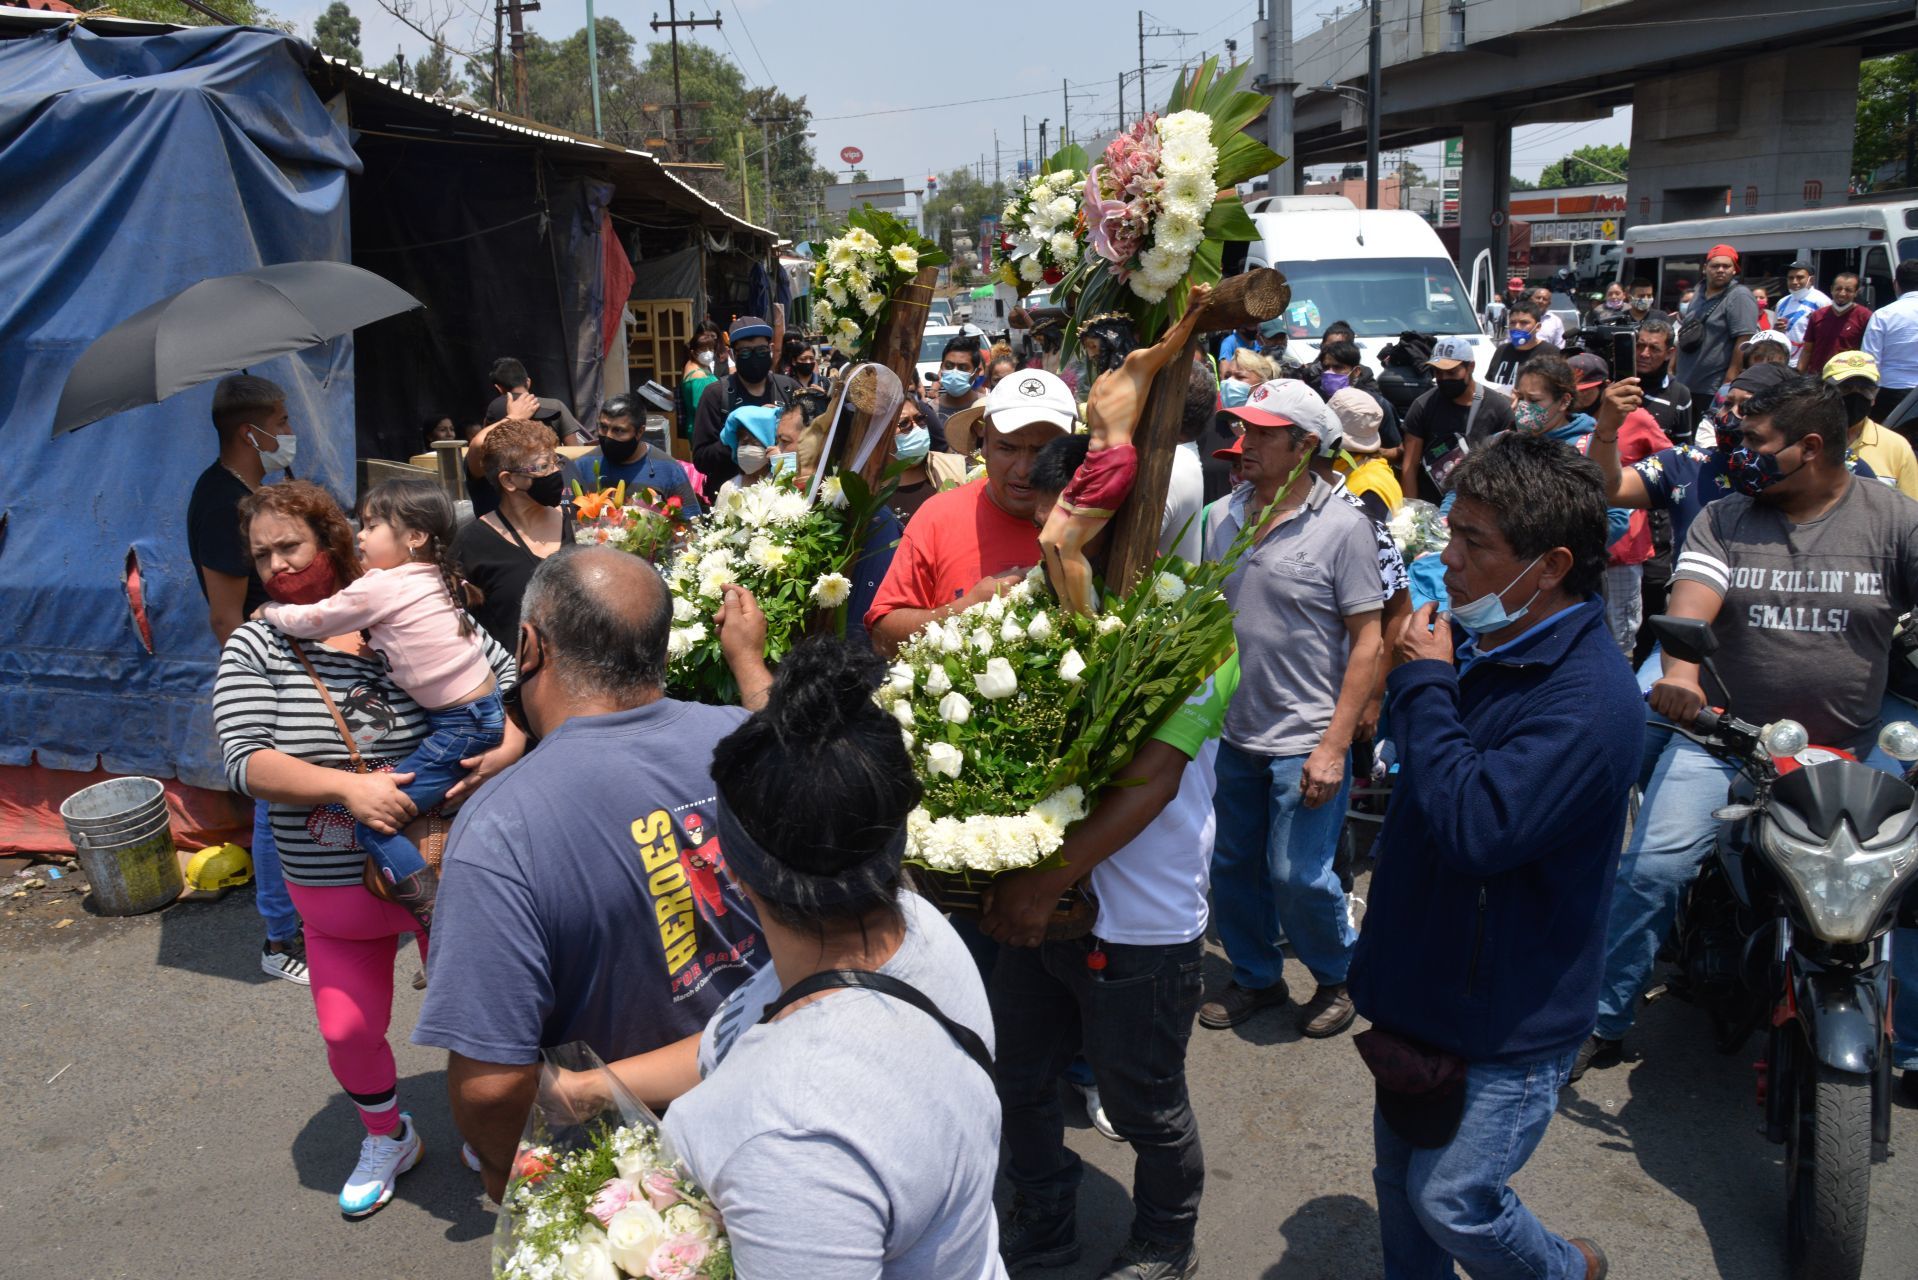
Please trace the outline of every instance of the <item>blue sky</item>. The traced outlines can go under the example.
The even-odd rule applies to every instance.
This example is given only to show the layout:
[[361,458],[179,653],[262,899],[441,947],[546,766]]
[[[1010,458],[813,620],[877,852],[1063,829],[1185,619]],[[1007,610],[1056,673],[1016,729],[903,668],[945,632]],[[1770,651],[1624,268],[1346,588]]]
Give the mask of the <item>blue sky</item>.
[[[817,119],[813,144],[822,164],[837,166],[840,149],[853,145],[864,151],[863,167],[874,177],[918,177],[980,161],[992,173],[995,150],[1004,173],[1022,156],[1022,128],[1036,155],[1038,122],[1049,120],[1049,141],[1056,143],[1065,110],[1061,81],[1069,83],[1074,133],[1089,122],[1109,130],[1116,120],[1117,74],[1139,62],[1135,8],[1049,0],[968,9],[916,0],[885,5],[832,0],[801,4],[748,0],[713,5],[705,1],[679,4],[679,17],[722,15],[724,26],[682,33],[682,39],[707,44],[736,61],[751,85],[776,84],[786,93],[805,95]],[[1180,63],[1223,52],[1226,39],[1237,39],[1241,61],[1250,56],[1257,5],[1249,0],[1154,0],[1171,19],[1146,11],[1146,28],[1186,32],[1148,40],[1148,62],[1169,64],[1147,76],[1147,105],[1162,104]],[[1522,127],[1514,139],[1514,171],[1528,178],[1578,145],[1629,141],[1630,113],[1628,108],[1603,121]],[[403,46],[410,61],[426,48],[426,40],[381,9],[377,0],[347,0],[362,24],[362,48],[369,63],[383,63]],[[454,47],[491,47],[492,0],[387,0],[449,15],[445,35]],[[527,24],[548,37],[559,38],[584,26],[587,0],[544,0]],[[596,0],[597,15],[616,18],[645,40],[650,18],[665,17],[665,1]],[[266,0],[271,9],[306,35],[329,0]],[[1293,0],[1295,32],[1309,31],[1337,7],[1333,0]],[[1413,149],[1412,160],[1435,174],[1440,158],[1437,146]],[[1127,121],[1138,115],[1136,73],[1127,84]],[[979,23],[979,12],[1009,15],[1006,22]]]

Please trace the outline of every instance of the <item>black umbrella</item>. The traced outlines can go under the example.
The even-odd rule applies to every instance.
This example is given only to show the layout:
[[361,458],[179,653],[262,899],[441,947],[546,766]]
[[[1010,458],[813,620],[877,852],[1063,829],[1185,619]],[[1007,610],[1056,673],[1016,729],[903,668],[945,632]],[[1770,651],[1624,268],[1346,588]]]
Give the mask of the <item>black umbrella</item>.
[[409,293],[377,275],[346,263],[318,261],[280,264],[201,281],[129,318],[92,343],[71,370],[61,395],[53,427],[54,437],[120,411],[156,403],[207,380],[330,340],[359,326],[424,305]]

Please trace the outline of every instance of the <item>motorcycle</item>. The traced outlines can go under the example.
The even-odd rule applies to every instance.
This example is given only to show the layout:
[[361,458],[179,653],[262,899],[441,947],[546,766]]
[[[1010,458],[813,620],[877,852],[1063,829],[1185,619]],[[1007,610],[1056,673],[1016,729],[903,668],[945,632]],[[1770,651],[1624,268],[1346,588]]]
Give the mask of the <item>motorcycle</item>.
[[[1892,1092],[1891,1017],[1891,930],[1912,922],[1918,879],[1918,765],[1900,777],[1865,764],[1846,751],[1811,744],[1804,727],[1789,719],[1754,727],[1728,710],[1706,707],[1691,726],[1670,727],[1738,770],[1730,784],[1715,850],[1682,900],[1674,934],[1679,974],[1672,991],[1707,1010],[1720,1052],[1735,1053],[1761,1028],[1767,1037],[1766,1054],[1756,1065],[1766,1139],[1786,1146],[1788,1256],[1793,1280],[1857,1280],[1864,1265],[1871,1162],[1888,1157]],[[1723,689],[1710,660],[1717,644],[1709,626],[1698,620],[1659,616],[1650,623],[1665,651],[1702,669]],[[1918,726],[1901,721],[1884,726],[1878,744],[1900,762],[1918,761]]]

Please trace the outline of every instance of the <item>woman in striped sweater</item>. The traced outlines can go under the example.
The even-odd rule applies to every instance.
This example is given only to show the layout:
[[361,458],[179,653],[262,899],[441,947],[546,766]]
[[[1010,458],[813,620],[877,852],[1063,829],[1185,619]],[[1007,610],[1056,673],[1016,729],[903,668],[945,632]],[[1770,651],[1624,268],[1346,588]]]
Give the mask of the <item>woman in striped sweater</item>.
[[[299,642],[258,619],[235,629],[221,655],[213,708],[229,781],[235,790],[268,802],[289,890],[304,919],[313,999],[331,1070],[358,1108],[366,1131],[359,1160],[339,1197],[343,1215],[360,1218],[389,1201],[395,1178],[418,1162],[422,1145],[409,1117],[397,1109],[395,1061],[387,1041],[398,935],[420,928],[409,911],[368,894],[361,881],[366,856],[354,840],[355,821],[391,834],[417,816],[397,774],[379,771],[411,753],[430,732],[426,713],[390,680],[384,658],[359,634]],[[313,483],[291,481],[258,489],[239,505],[244,532],[267,593],[281,603],[313,604],[360,575],[351,527],[333,498]],[[523,737],[509,724],[506,737],[447,797],[456,801],[513,760],[525,749]],[[502,690],[517,682],[512,657],[484,636],[485,655]],[[350,750],[334,711],[354,740]],[[355,751],[369,771],[355,771]]]

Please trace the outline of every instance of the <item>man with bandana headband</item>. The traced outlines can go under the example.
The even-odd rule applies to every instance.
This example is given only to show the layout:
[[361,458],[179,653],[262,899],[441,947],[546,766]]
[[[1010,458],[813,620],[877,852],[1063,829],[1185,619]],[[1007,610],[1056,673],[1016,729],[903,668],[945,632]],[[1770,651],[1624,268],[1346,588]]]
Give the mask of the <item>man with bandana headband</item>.
[[[1918,601],[1918,508],[1883,484],[1861,483],[1847,462],[1847,414],[1839,390],[1773,365],[1750,371],[1733,384],[1736,397],[1761,373],[1767,385],[1741,401],[1735,426],[1721,431],[1711,474],[1728,490],[1695,510],[1677,537],[1678,552],[1667,614],[1713,623],[1719,646],[1714,666],[1725,687],[1668,652],[1647,699],[1653,711],[1680,725],[1690,724],[1704,705],[1725,706],[1758,724],[1790,718],[1806,726],[1812,742],[1869,756],[1886,686],[1893,627]],[[1670,735],[1651,774],[1613,896],[1598,1022],[1576,1068],[1615,1062],[1682,892],[1712,847],[1718,824],[1712,815],[1731,770],[1688,739]],[[1648,487],[1642,462],[1635,476],[1601,460],[1616,501],[1644,500]],[[1616,434],[1612,416],[1630,396],[1614,394],[1595,439]]]

